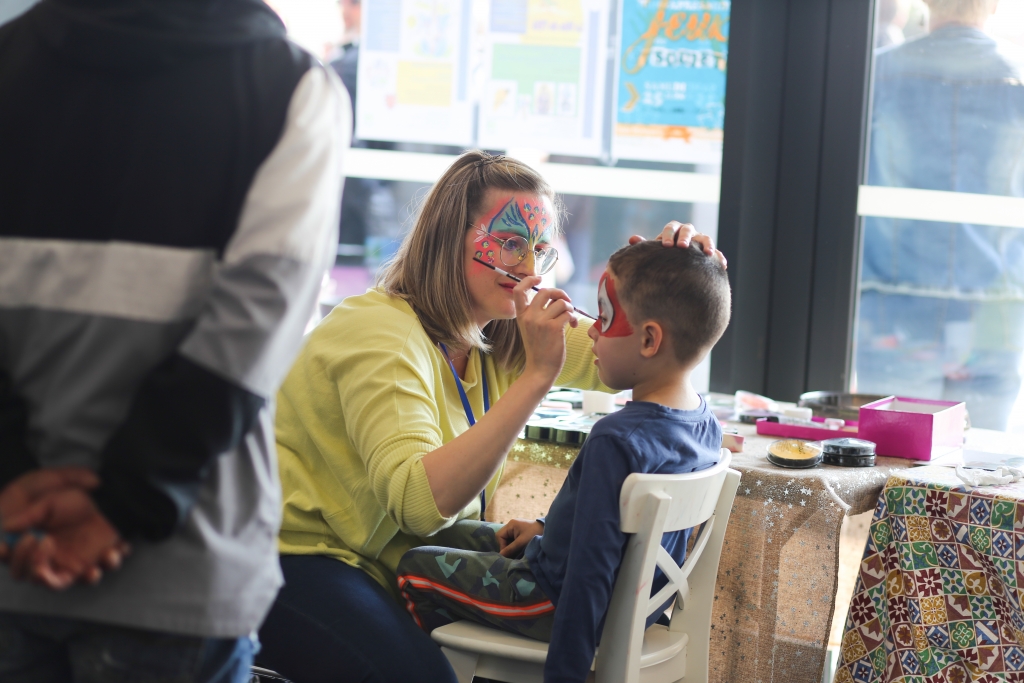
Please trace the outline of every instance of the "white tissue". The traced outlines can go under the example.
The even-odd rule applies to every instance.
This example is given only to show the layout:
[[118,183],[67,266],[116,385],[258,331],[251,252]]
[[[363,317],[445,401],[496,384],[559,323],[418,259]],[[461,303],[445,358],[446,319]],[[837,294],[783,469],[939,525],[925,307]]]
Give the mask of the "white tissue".
[[957,476],[961,481],[970,486],[990,486],[1008,484],[1021,480],[1024,476],[1024,470],[1015,467],[999,466],[992,470],[971,468],[967,469],[961,465],[956,467],[955,472]]

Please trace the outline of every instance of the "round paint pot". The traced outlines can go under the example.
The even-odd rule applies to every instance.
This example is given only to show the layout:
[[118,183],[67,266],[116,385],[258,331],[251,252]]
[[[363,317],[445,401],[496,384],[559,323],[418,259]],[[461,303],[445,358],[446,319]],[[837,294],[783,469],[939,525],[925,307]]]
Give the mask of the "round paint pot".
[[809,468],[817,466],[822,460],[822,448],[820,442],[814,442],[797,439],[785,439],[775,441],[769,444],[767,457],[768,461],[775,465],[786,468]]
[[876,443],[860,439],[846,437],[826,440],[822,442],[823,452],[823,461],[827,464],[848,467],[874,467],[876,455]]

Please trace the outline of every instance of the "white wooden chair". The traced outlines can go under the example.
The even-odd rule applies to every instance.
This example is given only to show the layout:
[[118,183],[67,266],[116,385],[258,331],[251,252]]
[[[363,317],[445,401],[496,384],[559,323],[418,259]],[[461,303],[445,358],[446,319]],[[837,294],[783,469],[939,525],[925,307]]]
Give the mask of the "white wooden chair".
[[[728,468],[731,453],[723,448],[720,464],[701,472],[675,475],[631,474],[624,482],[620,497],[621,531],[632,534],[615,584],[601,641],[589,680],[606,683],[670,683],[684,679],[701,683],[707,681],[713,597],[722,544],[740,474]],[[454,668],[459,683],[470,683],[474,675],[511,683],[543,683],[543,670],[549,644],[462,620],[436,629],[431,633]],[[660,544],[663,533],[693,527],[706,522],[681,568]],[[676,593],[676,604],[668,627],[656,623],[644,631],[646,619]],[[670,581],[654,596],[649,596],[656,564]]]

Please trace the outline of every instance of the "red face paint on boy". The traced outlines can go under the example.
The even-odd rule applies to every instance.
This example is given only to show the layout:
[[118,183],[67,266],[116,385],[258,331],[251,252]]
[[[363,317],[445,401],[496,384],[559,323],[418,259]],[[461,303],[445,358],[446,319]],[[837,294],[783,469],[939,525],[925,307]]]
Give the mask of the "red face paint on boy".
[[600,279],[598,291],[599,321],[599,335],[610,337],[623,337],[633,334],[633,330],[617,296],[614,281],[606,271]]

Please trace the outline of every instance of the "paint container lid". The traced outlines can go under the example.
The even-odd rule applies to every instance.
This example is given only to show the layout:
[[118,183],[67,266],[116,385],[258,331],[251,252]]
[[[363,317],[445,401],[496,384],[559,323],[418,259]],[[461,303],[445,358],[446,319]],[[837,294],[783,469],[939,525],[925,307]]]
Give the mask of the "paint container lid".
[[784,439],[771,442],[767,449],[768,453],[767,458],[769,462],[778,466],[788,468],[809,468],[817,466],[822,460],[822,448],[820,442],[813,442],[797,439]]
[[823,441],[822,446],[824,451],[823,460],[826,464],[849,467],[870,467],[875,465],[875,454],[876,443],[854,438],[837,438]]
[[876,443],[856,438],[845,437],[841,438],[829,439],[821,442],[824,454],[856,456],[864,456],[875,455]]

